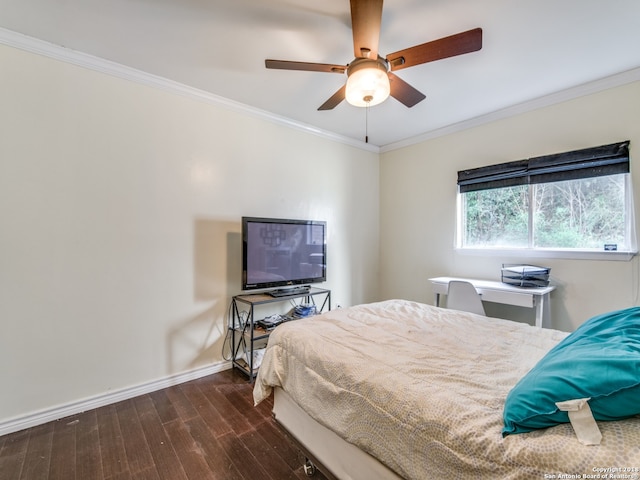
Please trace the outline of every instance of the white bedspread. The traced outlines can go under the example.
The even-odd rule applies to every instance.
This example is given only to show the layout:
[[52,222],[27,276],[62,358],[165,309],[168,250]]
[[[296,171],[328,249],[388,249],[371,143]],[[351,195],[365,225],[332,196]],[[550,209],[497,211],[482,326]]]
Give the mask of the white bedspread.
[[283,387],[308,414],[346,440],[373,455],[404,478],[420,480],[433,478],[506,479],[562,478],[559,474],[580,475],[566,478],[596,478],[597,468],[640,468],[640,418],[618,422],[599,422],[603,437],[601,446],[585,447],[578,442],[569,424],[535,432],[502,438],[502,408],[508,391],[547,351],[567,334],[549,329],[538,329],[525,324],[443,309],[408,301],[396,300],[331,311],[320,316],[281,325],[272,334],[255,384],[254,399],[258,403],[269,395],[273,386]]

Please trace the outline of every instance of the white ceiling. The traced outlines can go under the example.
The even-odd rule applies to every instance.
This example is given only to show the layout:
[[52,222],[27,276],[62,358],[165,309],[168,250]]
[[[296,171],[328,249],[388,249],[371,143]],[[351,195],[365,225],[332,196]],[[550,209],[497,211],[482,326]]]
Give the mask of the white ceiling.
[[[318,129],[360,141],[365,139],[365,110],[343,102],[332,111],[316,110],[347,80],[345,75],[265,69],[265,58],[336,64],[346,64],[354,60],[348,0],[55,0],[0,0],[0,27],[98,57],[178,82]],[[477,27],[483,28],[483,47],[481,51],[397,71],[397,75],[428,96],[410,110],[392,98],[369,110],[368,124],[369,143],[379,146],[389,145],[527,101],[640,67],[640,0],[387,0],[384,5],[380,42],[381,55]]]

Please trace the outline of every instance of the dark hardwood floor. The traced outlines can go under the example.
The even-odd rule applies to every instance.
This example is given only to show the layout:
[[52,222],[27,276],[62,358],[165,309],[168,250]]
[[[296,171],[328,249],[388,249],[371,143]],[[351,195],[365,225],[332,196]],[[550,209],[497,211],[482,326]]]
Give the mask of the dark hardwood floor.
[[[210,479],[271,479],[275,480],[308,478],[303,469],[304,457],[271,418],[272,398],[254,408],[252,398],[252,384],[248,383],[245,376],[232,369],[176,386],[0,437],[0,480],[75,480]],[[325,480],[324,476],[318,471],[314,479]]]

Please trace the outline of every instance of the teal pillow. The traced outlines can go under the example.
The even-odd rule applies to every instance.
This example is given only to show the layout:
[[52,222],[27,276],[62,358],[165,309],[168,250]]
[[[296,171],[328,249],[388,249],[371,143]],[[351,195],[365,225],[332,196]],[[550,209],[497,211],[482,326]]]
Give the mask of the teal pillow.
[[548,352],[514,387],[508,395],[505,403],[503,436],[510,434],[527,432],[569,422],[568,413],[556,408],[555,402],[590,397],[589,405],[595,419],[606,421],[619,420],[640,414],[640,306],[592,317]]

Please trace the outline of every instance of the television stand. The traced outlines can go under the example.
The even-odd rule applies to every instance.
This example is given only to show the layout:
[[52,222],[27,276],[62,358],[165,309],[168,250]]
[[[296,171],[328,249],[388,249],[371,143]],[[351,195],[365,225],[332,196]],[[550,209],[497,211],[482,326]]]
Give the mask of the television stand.
[[309,293],[311,287],[307,286],[298,286],[300,287],[285,288],[272,290],[266,293],[269,295],[276,298],[280,297],[284,297],[293,295],[297,295]]
[[[331,309],[331,290],[313,287],[308,289],[305,293],[292,294],[293,289],[287,290],[288,294],[282,297],[274,297],[267,292],[237,295],[233,297],[231,308],[231,319],[228,327],[231,333],[231,357],[232,367],[238,369],[249,377],[251,382],[256,376],[260,360],[256,354],[258,347],[265,345],[273,329],[260,328],[259,321],[255,317],[257,308],[260,312],[260,317],[266,312],[264,307],[272,313],[281,312],[285,305],[291,306],[310,305],[316,306],[315,310],[318,314]],[[298,321],[298,317],[293,315],[285,321]],[[276,330],[281,326],[275,326]]]

